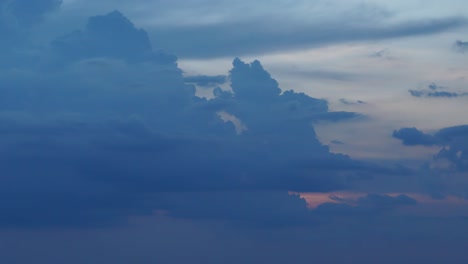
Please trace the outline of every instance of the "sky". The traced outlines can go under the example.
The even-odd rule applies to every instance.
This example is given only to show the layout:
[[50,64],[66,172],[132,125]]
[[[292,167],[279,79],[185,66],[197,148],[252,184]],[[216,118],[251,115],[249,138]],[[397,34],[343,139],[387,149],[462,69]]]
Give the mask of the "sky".
[[330,263],[468,263],[468,115],[468,2],[459,0],[357,1],[321,0],[219,1],[209,0],[177,1],[162,0],[106,1],[76,0],[0,0],[0,262],[6,264],[113,263],[160,264],[197,263]]

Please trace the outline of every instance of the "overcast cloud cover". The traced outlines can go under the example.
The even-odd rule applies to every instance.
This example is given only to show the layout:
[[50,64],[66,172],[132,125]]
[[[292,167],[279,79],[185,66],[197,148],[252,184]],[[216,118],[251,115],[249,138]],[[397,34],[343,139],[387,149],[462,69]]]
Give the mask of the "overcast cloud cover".
[[468,109],[466,52],[468,5],[463,1],[424,1],[389,2],[381,1],[223,1],[201,0],[187,2],[159,0],[116,1],[60,0],[1,0],[0,7],[0,263],[240,263],[467,263],[468,238],[468,121],[465,114]]

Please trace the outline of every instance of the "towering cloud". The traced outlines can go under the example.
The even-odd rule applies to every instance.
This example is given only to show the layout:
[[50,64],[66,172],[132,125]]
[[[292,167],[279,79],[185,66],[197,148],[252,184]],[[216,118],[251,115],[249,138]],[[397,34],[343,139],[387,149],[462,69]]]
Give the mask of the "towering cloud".
[[[236,58],[227,78],[233,93],[215,88],[213,100],[195,97],[195,88],[183,77],[175,56],[153,50],[146,32],[137,28],[117,10],[108,14],[89,18],[86,28],[56,39],[44,51],[41,67],[33,68],[26,64],[17,66],[24,71],[0,74],[0,124],[2,170],[7,180],[1,185],[0,226],[83,226],[115,224],[131,215],[144,214],[161,209],[176,217],[217,218],[248,223],[264,221],[272,225],[299,224],[310,222],[311,215],[301,197],[289,196],[288,191],[329,191],[346,188],[354,181],[367,178],[363,174],[394,174],[400,171],[353,160],[345,155],[333,154],[318,140],[312,124],[320,120],[341,120],[354,117],[354,113],[328,111],[327,101],[291,91],[283,91],[258,60],[248,64]],[[259,213],[255,215],[238,212],[235,208]],[[187,197],[192,203],[188,206],[180,197]],[[195,78],[194,81],[213,81],[209,78]],[[221,210],[219,200],[230,207]],[[30,215],[43,212],[31,221]]]
[[160,52],[156,53],[152,51],[152,47],[147,32],[141,29],[137,29],[122,13],[115,11],[102,16],[96,16],[89,18],[88,22],[84,31],[79,30],[59,38],[52,42],[53,49],[60,54],[71,59],[81,59],[99,57],[122,59],[129,61],[148,61],[162,63],[175,63],[176,57]]

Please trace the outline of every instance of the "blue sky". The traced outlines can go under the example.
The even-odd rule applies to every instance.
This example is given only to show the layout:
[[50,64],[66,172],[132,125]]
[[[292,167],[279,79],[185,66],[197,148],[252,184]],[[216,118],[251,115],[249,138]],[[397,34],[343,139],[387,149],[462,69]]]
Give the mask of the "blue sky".
[[197,0],[188,2],[159,0],[111,1],[66,0],[6,0],[0,2],[0,171],[0,263],[13,263],[203,263],[466,263],[468,204],[468,87],[468,4],[464,1],[256,1]]

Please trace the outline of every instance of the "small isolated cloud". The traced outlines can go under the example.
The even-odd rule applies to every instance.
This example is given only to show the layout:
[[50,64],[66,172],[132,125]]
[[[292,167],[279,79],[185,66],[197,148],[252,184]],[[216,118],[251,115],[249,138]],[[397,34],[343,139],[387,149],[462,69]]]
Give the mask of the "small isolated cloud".
[[341,141],[337,140],[333,140],[329,143],[336,145],[344,145],[345,143]]
[[373,58],[377,58],[389,60],[393,60],[394,58],[391,53],[389,49],[381,49],[383,50],[376,51],[370,54],[369,57]]
[[458,40],[456,42],[455,40],[454,47],[457,52],[463,53],[468,52],[468,41],[464,41]]
[[360,100],[354,101],[342,98],[343,99],[338,100],[340,101],[340,103],[347,105],[359,105],[366,104],[366,102]]
[[468,96],[468,92],[460,92],[448,91],[447,92],[446,87],[440,86],[434,83],[432,83],[428,85],[426,89],[414,90],[409,90],[409,93],[414,97],[418,97],[423,98],[421,97],[436,98],[454,98]]

